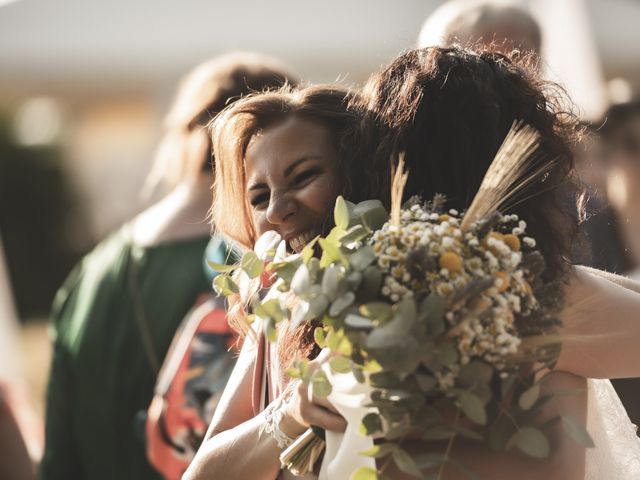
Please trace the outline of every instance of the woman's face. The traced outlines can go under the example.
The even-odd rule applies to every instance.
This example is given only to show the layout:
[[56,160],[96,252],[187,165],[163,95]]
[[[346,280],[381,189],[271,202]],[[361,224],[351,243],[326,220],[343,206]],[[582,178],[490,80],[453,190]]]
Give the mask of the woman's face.
[[257,134],[248,145],[245,156],[246,184],[246,195],[252,207],[252,219],[258,236],[273,229],[282,236],[292,251],[299,252],[312,239],[319,234],[324,221],[333,210],[336,198],[341,191],[342,181],[340,177],[339,156],[332,140],[330,130],[320,123],[293,115]]

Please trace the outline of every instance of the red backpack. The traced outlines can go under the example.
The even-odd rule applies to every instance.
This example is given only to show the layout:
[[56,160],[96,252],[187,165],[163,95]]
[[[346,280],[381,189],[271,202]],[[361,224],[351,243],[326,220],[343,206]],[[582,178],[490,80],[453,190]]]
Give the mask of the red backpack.
[[173,340],[159,374],[153,399],[148,410],[146,423],[147,453],[150,463],[168,480],[179,480],[193,458],[204,437],[220,397],[237,359],[237,353],[232,349],[236,342],[236,337],[227,323],[224,299],[212,295],[203,300],[187,314]]

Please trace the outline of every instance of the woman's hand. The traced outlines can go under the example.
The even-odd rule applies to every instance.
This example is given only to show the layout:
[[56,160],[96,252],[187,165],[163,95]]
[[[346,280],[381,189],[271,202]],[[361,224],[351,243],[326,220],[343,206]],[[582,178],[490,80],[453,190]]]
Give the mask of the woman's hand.
[[[327,398],[321,398],[313,395],[311,387],[296,379],[294,384],[289,386],[290,390],[289,397],[282,406],[283,417],[280,426],[281,430],[293,439],[302,433],[312,425],[331,431],[344,432],[346,428],[346,422]],[[309,363],[309,367],[312,371],[320,367],[332,354],[328,349],[324,349],[316,359]]]

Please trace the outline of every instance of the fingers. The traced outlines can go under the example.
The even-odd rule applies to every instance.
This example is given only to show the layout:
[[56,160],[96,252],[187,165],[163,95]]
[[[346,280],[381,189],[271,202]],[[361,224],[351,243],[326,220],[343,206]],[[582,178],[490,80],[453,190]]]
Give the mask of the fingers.
[[310,425],[315,425],[330,431],[344,432],[346,428],[346,422],[344,418],[338,414],[330,412],[330,411],[322,407],[312,403],[304,402],[306,403],[301,404],[301,414],[306,423]]
[[343,432],[346,428],[346,422],[327,398],[323,398],[310,395],[311,391],[311,387],[301,383],[297,387],[297,393],[300,400],[299,409],[301,419],[308,425],[315,425],[331,431]]

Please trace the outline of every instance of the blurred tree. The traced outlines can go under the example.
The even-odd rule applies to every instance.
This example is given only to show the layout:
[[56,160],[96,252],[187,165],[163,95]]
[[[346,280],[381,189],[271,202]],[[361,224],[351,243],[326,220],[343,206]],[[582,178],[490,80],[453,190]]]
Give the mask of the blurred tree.
[[83,253],[79,245],[87,245],[89,239],[73,238],[78,232],[87,232],[84,213],[70,187],[70,183],[64,170],[59,148],[55,146],[27,147],[18,145],[12,136],[12,125],[9,116],[0,114],[0,232],[4,246],[8,270],[20,319],[48,314],[54,294],[74,264]]

